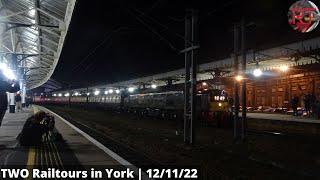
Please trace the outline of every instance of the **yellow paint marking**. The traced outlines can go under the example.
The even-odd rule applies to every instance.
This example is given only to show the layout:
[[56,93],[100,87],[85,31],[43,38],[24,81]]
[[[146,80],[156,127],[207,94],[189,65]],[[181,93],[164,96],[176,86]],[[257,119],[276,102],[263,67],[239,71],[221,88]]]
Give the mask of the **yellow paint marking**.
[[[27,168],[29,171],[30,172],[32,171],[35,164],[36,152],[35,148],[34,147],[30,147],[28,152],[27,167]],[[26,179],[33,179],[32,176],[30,176]]]
[[34,114],[36,114],[39,110],[39,108],[34,106],[33,107]]

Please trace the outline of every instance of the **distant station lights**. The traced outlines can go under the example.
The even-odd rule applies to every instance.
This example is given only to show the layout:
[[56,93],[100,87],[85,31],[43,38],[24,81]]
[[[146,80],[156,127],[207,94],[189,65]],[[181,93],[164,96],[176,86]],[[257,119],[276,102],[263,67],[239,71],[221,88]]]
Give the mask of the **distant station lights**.
[[120,92],[121,91],[117,89],[116,91],[115,89],[116,94],[119,94]]
[[263,74],[261,69],[260,68],[256,68],[255,70],[254,68],[253,74],[255,77],[259,77]]
[[107,95],[110,93],[106,90],[105,92],[104,90],[104,94]]
[[87,96],[91,96],[90,95],[89,91],[88,93],[86,93]]
[[68,93],[67,93],[63,96],[68,97],[71,95]]
[[53,94],[54,97],[58,96],[56,95],[58,94]]
[[151,87],[152,89],[156,89],[157,87],[157,85],[156,84],[152,84]]
[[134,93],[135,88],[133,87],[129,87],[128,90],[128,92],[132,93],[133,91]]
[[79,96],[79,94],[80,93],[76,92],[75,91],[74,96]]
[[100,93],[99,89],[98,91],[97,89],[94,93],[95,96],[99,95]]
[[109,89],[108,93],[109,91],[109,94],[112,94],[113,93],[113,89]]
[[286,72],[290,69],[289,68],[287,65],[281,65],[279,68],[280,71],[282,72]]
[[58,96],[61,97],[62,97],[62,93],[59,93]]
[[239,82],[243,80],[243,76],[239,75],[238,74],[235,78],[235,80]]

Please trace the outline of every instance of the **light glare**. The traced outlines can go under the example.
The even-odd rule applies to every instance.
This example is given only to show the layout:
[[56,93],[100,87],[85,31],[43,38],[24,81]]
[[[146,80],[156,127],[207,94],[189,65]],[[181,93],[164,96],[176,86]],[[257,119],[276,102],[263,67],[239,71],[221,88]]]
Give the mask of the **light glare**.
[[258,77],[262,75],[262,73],[261,69],[258,68],[253,71],[253,75],[256,77]]
[[129,87],[128,90],[130,93],[134,92],[135,89],[133,87]]
[[157,85],[156,84],[152,84],[151,87],[152,89],[156,89],[157,87]]

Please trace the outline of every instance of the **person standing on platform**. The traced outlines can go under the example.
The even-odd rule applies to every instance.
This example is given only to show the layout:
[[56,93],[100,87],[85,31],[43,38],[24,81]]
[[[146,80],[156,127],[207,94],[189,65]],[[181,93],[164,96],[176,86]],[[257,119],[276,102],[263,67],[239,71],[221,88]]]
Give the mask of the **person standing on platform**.
[[298,104],[299,100],[297,96],[293,97],[293,99],[291,100],[291,104],[293,111],[293,116],[297,116],[298,114],[297,110],[298,106]]
[[7,79],[1,71],[0,73],[0,126],[1,126],[3,118],[7,109],[8,105],[8,100],[7,93],[9,92],[14,93],[12,92],[17,92],[19,90],[19,86],[18,85],[14,83],[12,84],[7,81]]
[[22,110],[22,99],[20,93],[18,92],[15,98],[16,103],[16,107],[18,113],[19,112]]

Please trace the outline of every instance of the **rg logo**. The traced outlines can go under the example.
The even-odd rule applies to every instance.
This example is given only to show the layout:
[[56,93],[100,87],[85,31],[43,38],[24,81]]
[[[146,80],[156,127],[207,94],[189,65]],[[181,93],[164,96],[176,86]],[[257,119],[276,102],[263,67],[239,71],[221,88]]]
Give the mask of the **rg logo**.
[[319,10],[317,6],[312,2],[307,0],[302,0],[295,2],[290,8],[288,14],[288,20],[289,24],[293,29],[303,33],[309,32],[315,29],[319,23]]

